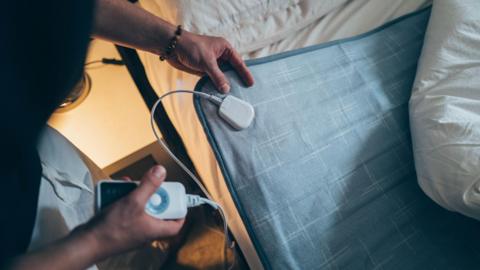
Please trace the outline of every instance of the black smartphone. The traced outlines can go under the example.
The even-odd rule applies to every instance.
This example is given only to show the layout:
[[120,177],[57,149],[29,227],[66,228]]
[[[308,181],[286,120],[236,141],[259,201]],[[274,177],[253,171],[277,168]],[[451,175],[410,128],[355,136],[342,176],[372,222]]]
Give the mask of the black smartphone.
[[138,182],[128,181],[103,180],[96,184],[96,211],[99,211],[103,209],[114,202],[130,193],[132,191],[138,186]]

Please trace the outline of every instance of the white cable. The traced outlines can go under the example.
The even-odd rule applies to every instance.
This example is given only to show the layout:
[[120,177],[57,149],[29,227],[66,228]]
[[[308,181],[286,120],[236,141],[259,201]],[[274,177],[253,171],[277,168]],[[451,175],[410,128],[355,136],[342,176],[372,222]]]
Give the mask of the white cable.
[[223,221],[224,233],[225,237],[224,256],[224,261],[225,269],[230,268],[233,267],[233,264],[228,268],[227,257],[227,250],[234,247],[234,242],[230,242],[228,235],[228,220],[226,215],[222,206],[215,202],[210,194],[196,176],[180,161],[161,138],[157,132],[154,115],[156,110],[162,99],[170,95],[175,94],[185,93],[199,96],[207,99],[213,102],[214,104],[219,105],[222,103],[223,99],[214,95],[208,94],[201,92],[197,92],[189,90],[174,90],[166,93],[160,96],[153,106],[150,113],[150,122],[152,130],[158,142],[163,149],[190,177],[197,184],[208,199],[198,196],[198,198],[194,197],[195,195],[188,195],[189,200],[197,201],[198,205],[203,204],[208,204],[219,212]]
[[[195,207],[203,204],[207,204],[209,205],[213,208],[219,211],[220,215],[221,215],[223,220],[226,221],[226,217],[223,208],[219,204],[214,201],[204,198],[198,195],[188,194],[187,195],[187,207],[192,208],[190,207]],[[227,261],[227,249],[229,248],[233,249],[234,247],[234,242],[229,243],[228,238],[228,229],[227,224],[228,223],[224,222],[224,231],[225,239],[224,258],[224,263],[225,269],[230,269],[233,267],[234,263],[233,262],[230,268],[228,268]]]
[[[205,195],[211,200],[213,200],[211,196],[203,185],[191,171],[181,162],[169,148],[163,140],[162,140],[157,132],[154,115],[157,108],[163,98],[170,95],[180,93],[186,93],[200,96],[208,99],[213,101],[214,99],[218,97],[201,92],[197,92],[188,90],[178,90],[174,91],[170,91],[160,96],[153,106],[151,110],[150,117],[150,122],[152,130],[159,144],[176,163],[193,179],[200,188]],[[220,102],[221,104],[221,99]]]

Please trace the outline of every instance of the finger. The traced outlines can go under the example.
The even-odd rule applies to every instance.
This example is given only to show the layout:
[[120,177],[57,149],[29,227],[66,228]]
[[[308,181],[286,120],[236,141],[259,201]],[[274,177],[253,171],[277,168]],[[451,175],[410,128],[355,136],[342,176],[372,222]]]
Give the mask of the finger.
[[248,87],[252,86],[254,83],[254,79],[252,74],[251,73],[243,60],[236,50],[231,47],[228,47],[225,52],[225,55],[224,60],[228,61],[243,81]]
[[180,219],[176,220],[164,220],[164,230],[163,234],[164,236],[168,235],[169,236],[173,236],[179,233],[179,232],[183,226],[185,219]]
[[181,228],[183,225],[185,220],[183,217],[182,219],[168,220],[164,220],[165,224],[167,224],[172,227],[177,228]]
[[164,239],[178,234],[183,226],[185,221],[185,219],[168,220],[162,220],[154,218],[151,218],[150,221],[149,226],[150,226],[148,230],[155,232],[156,236],[154,236],[154,238],[159,239]]
[[228,81],[223,73],[220,69],[217,62],[216,61],[212,61],[207,64],[206,72],[218,90],[223,93],[227,93],[230,89],[230,85],[229,85]]
[[127,181],[132,181],[132,179],[131,178],[127,176],[125,176],[121,177],[122,180]]
[[131,192],[129,196],[133,196],[134,199],[142,205],[146,204],[149,199],[164,181],[166,176],[166,169],[162,166],[158,165],[151,168],[148,172],[144,174],[138,188]]

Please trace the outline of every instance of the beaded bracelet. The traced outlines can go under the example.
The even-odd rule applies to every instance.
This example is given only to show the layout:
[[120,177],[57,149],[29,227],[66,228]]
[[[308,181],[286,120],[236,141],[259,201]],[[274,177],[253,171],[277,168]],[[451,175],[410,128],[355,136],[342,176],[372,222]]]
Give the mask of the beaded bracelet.
[[178,25],[176,30],[175,33],[174,38],[173,36],[169,43],[169,44],[165,50],[166,51],[162,54],[160,54],[160,60],[163,61],[169,58],[173,52],[176,47],[178,39],[182,33],[182,26],[180,25]]

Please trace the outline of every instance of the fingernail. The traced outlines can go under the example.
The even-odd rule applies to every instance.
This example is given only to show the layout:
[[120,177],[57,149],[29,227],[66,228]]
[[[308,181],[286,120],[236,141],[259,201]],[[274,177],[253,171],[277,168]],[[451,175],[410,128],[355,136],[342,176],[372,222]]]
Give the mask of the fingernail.
[[157,165],[159,166],[155,166],[152,172],[154,176],[154,177],[159,178],[163,177],[166,171],[164,167]]
[[230,89],[230,85],[227,83],[225,83],[220,86],[220,90],[225,93],[229,91]]

